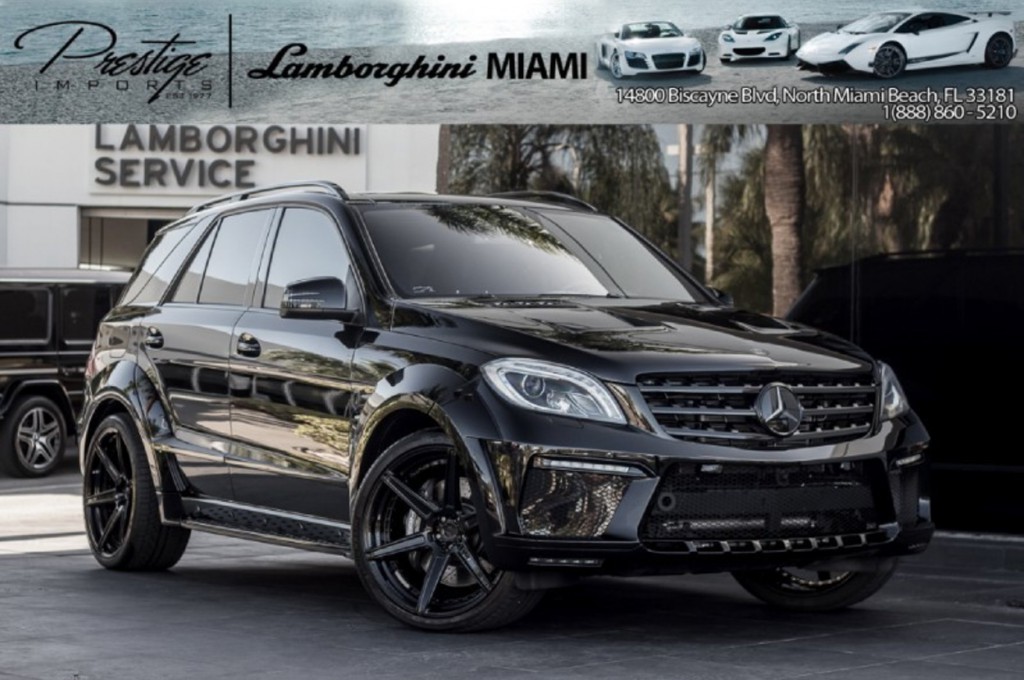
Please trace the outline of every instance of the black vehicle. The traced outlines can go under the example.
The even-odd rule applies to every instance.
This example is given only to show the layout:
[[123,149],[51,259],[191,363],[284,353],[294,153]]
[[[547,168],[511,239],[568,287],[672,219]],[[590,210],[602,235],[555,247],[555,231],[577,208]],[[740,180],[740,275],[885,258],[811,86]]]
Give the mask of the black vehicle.
[[348,195],[333,184],[317,183],[245,192],[202,205],[158,234],[120,304],[102,323],[89,374],[81,450],[88,539],[98,562],[111,569],[160,569],[177,563],[193,528],[351,556],[367,589],[391,614],[407,624],[437,631],[497,627],[525,615],[547,589],[586,575],[732,571],[747,590],[770,604],[818,611],[851,605],[875,593],[892,574],[898,556],[923,550],[930,539],[929,503],[918,491],[928,434],[905,400],[893,373],[850,344],[801,326],[727,308],[628,227],[570,197],[528,194],[470,197],[419,195]]
[[75,418],[82,401],[86,363],[99,321],[111,308],[129,277],[129,273],[71,269],[30,269],[0,268],[0,392],[0,471],[11,476],[38,477],[52,473],[62,461],[68,437],[75,435]]
[[983,251],[963,250],[879,255],[819,271],[787,317],[846,337],[897,369],[909,397],[934,436],[929,455],[932,473],[931,488],[937,525],[946,528],[1020,532],[1024,524],[1024,507],[1019,500],[1019,490],[1024,482],[1024,464],[1013,445],[1017,412],[1015,401],[990,394],[999,377],[1020,376],[1024,365],[1024,250]]

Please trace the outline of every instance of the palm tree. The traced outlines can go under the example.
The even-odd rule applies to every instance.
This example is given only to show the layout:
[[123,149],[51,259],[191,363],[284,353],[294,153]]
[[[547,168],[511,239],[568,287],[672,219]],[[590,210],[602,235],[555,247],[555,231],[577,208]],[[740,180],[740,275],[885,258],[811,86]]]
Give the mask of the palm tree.
[[802,291],[801,279],[802,231],[805,202],[805,192],[803,130],[802,126],[773,124],[767,126],[764,156],[764,185],[765,211],[771,227],[773,315],[783,316]]
[[715,224],[717,200],[718,169],[722,159],[733,150],[735,144],[745,139],[751,127],[745,125],[716,125],[704,125],[702,131],[697,160],[705,190],[704,206],[705,210],[705,282],[711,286],[716,274],[715,243]]

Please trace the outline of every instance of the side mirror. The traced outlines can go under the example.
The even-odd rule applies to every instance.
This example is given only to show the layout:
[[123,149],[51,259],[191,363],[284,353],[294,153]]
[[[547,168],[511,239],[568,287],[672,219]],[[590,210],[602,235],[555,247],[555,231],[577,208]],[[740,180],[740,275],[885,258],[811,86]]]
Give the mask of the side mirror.
[[734,300],[731,294],[718,288],[709,287],[707,288],[718,302],[727,307],[734,307]]
[[289,284],[283,292],[280,308],[280,316],[284,318],[307,319],[333,319],[345,322],[351,322],[356,318],[357,312],[347,307],[347,293],[343,281],[333,277],[324,277],[296,281]]

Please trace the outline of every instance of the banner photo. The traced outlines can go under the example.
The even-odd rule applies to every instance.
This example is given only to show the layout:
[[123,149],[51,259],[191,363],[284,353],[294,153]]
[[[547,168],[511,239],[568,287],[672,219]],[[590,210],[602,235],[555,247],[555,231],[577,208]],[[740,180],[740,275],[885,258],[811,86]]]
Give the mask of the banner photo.
[[928,9],[896,10],[882,0],[855,0],[838,5],[802,0],[782,0],[769,6],[755,0],[729,2],[581,0],[482,3],[469,0],[308,0],[298,1],[230,0],[218,3],[103,0],[5,0],[0,6],[0,123],[256,122],[289,119],[371,120],[382,123],[502,123],[575,121],[580,123],[691,122],[759,123],[770,122],[1004,122],[1017,120],[1024,80],[1024,14],[1008,0],[935,0]]

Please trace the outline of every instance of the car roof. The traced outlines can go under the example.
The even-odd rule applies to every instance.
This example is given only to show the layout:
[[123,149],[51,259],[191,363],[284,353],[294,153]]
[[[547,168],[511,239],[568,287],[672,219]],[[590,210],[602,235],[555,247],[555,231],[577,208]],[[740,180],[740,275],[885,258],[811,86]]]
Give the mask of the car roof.
[[0,267],[0,282],[76,283],[99,283],[122,284],[127,283],[131,275],[131,270],[86,269],[82,268],[6,268]]
[[[937,266],[953,262],[968,260],[977,261],[1014,258],[1024,259],[1024,249],[1013,248],[1009,249],[961,249],[935,250],[889,253],[883,253],[859,259],[854,264],[861,266],[894,268],[905,264],[929,262]],[[820,276],[842,273],[847,276],[852,263],[844,263],[817,269],[815,273]]]

